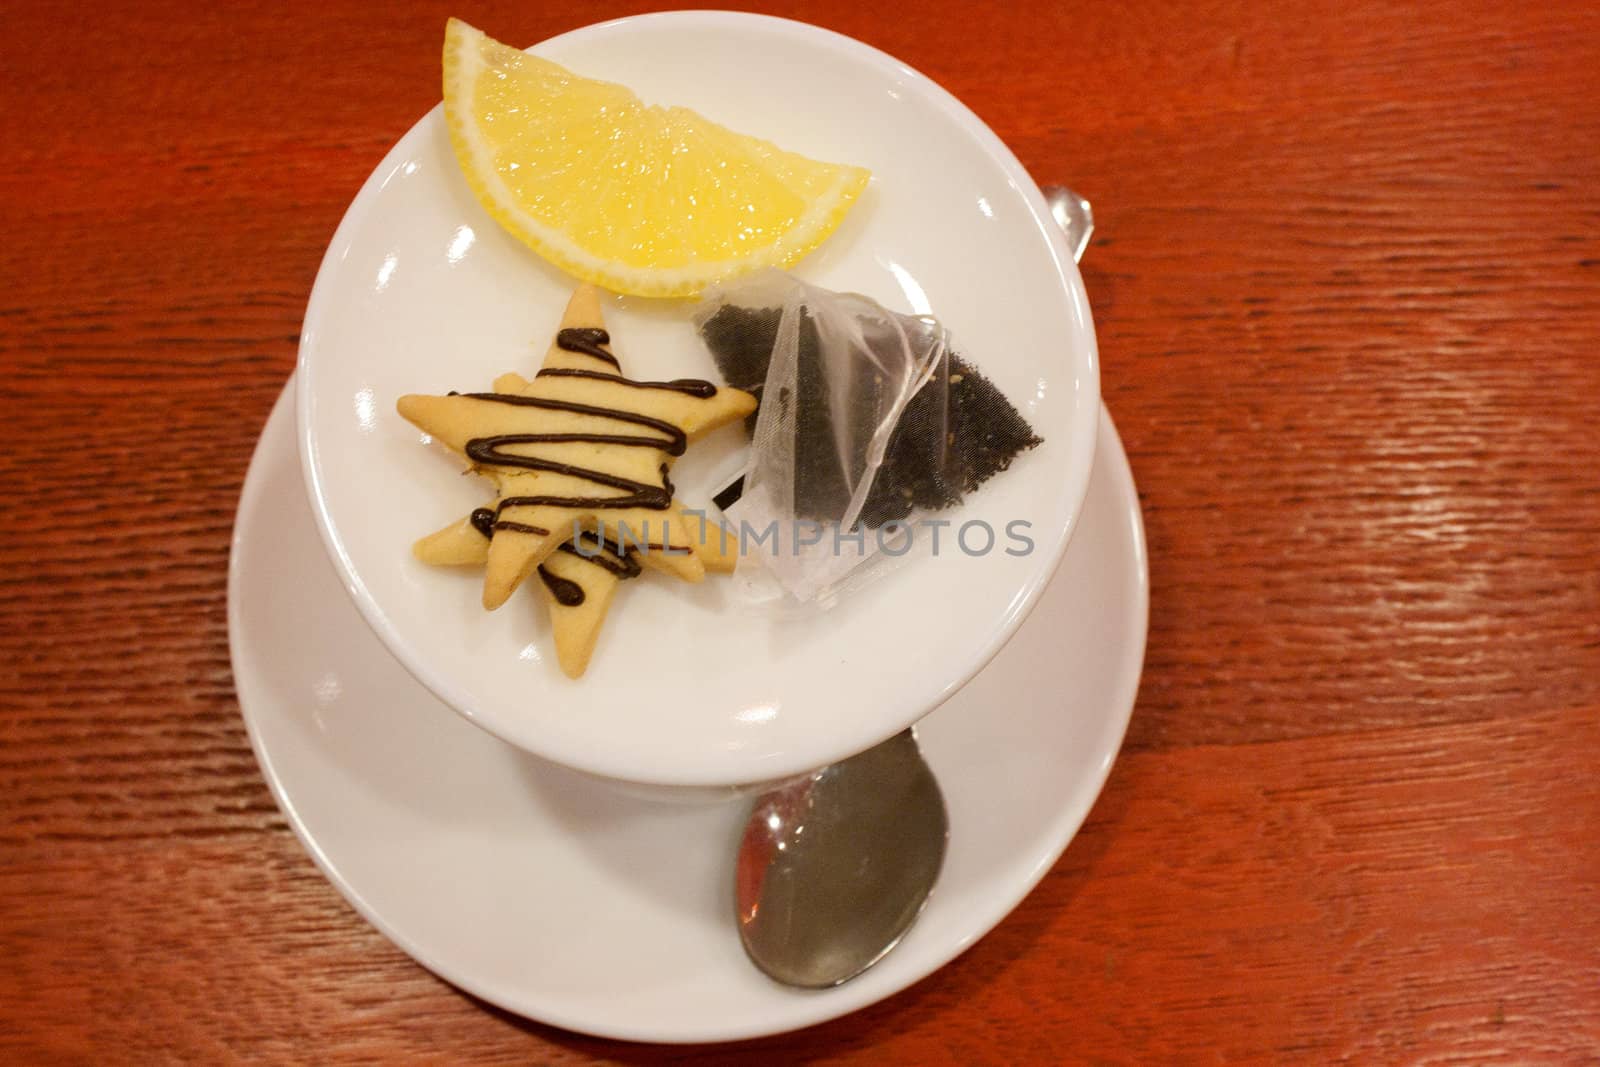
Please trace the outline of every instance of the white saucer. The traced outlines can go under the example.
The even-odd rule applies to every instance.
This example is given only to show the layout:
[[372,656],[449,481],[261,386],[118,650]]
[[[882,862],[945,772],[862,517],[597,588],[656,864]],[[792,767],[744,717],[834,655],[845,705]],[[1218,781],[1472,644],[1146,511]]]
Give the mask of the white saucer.
[[319,866],[361,914],[425,967],[480,998],[528,1018],[600,1036],[664,1043],[746,1038],[790,1030],[846,1014],[901,990],[949,961],[996,925],[1046,873],[1079,827],[1105,780],[1129,720],[1144,653],[1148,597],[1143,527],[1130,471],[1110,419],[1102,409],[1099,447],[1079,528],[1037,609],[990,665],[919,727],[919,738],[944,790],[951,816],[950,848],[942,879],[919,922],[896,950],[863,977],[835,990],[803,993],[773,984],[747,963],[733,923],[732,858],[745,805],[659,806],[521,753],[453,714],[394,661],[345,595],[323,551],[303,489],[295,440],[291,384],[268,420],[245,483],[233,541],[229,591],[230,646],[239,699],[257,757],[281,808]]

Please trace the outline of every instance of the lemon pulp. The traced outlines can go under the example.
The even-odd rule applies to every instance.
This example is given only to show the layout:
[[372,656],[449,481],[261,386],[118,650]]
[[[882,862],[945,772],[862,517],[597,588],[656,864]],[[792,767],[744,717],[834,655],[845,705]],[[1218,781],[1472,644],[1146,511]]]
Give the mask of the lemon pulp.
[[646,105],[624,86],[580,77],[558,65],[502,44],[458,19],[448,21],[443,76],[445,111],[452,145],[472,191],[498,222],[538,253],[575,276],[619,292],[658,297],[694,296],[709,285],[762,266],[788,267],[832,234],[868,182],[869,172],[859,167],[819,162],[723,127],[686,108]]

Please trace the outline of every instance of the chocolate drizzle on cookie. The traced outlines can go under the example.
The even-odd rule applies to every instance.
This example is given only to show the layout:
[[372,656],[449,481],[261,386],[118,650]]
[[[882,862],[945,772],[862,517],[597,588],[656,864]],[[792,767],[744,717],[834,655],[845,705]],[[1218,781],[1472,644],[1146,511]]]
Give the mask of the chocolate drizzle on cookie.
[[672,423],[638,413],[556,399],[497,393],[464,393],[470,399],[586,414],[656,430],[661,436],[583,433],[502,434],[468,440],[464,452],[477,463],[562,474],[619,491],[620,495],[578,496],[531,495],[502,498],[500,508],[511,506],[543,506],[614,509],[639,507],[664,511],[671,503],[673,488],[664,463],[661,467],[661,485],[653,485],[595,469],[564,462],[506,451],[509,446],[532,444],[587,443],[656,448],[674,457],[683,454],[687,441],[685,433]]
[[570,607],[582,606],[586,599],[586,593],[583,587],[577,582],[554,575],[545,565],[539,565],[538,574],[557,602],[563,606]]
[[495,530],[505,530],[539,536],[547,535],[550,531],[537,525],[498,518],[498,510],[487,508],[477,508],[471,514],[470,521],[485,537],[490,537]]
[[[624,580],[637,577],[642,571],[641,565],[631,550],[622,551],[616,550],[596,534],[585,532],[576,541],[564,543],[559,550],[574,555],[592,564],[608,571],[618,578]],[[664,546],[650,545],[644,547],[654,550],[660,549]]]
[[473,509],[469,517],[470,524],[481,534],[486,538],[492,538],[496,522],[496,512],[492,509],[485,507]]
[[[469,399],[585,415],[655,431],[649,434],[571,432],[495,435],[468,440],[464,451],[476,463],[562,474],[618,491],[618,495],[571,496],[527,495],[503,498],[498,506],[546,506],[607,509],[640,508],[664,510],[670,506],[673,488],[663,463],[661,485],[644,483],[608,472],[509,450],[518,445],[580,443],[656,448],[671,456],[681,456],[688,445],[685,432],[669,421],[632,411],[562,399],[496,392],[460,394]],[[537,373],[539,377],[563,377],[602,381],[635,389],[673,391],[704,400],[716,396],[717,388],[713,383],[695,378],[659,382],[631,380],[619,374],[575,368],[546,368]],[[606,330],[594,328],[560,330],[556,345],[564,350],[580,353],[618,365],[615,357],[598,346],[610,342]],[[496,515],[493,529],[522,528]],[[529,526],[524,532],[543,534],[549,531]]]
[[675,391],[702,399],[709,399],[716,395],[717,387],[709,381],[697,379],[678,379],[662,382],[632,380],[619,375],[574,368],[551,368],[538,371],[537,377],[572,377],[606,381],[634,388]]
[[704,399],[714,397],[718,389],[712,382],[696,379],[678,379],[667,382],[635,381],[622,376],[617,358],[600,346],[610,344],[609,332],[602,328],[564,328],[557,333],[556,344],[562,350],[586,355],[603,361],[617,369],[617,373],[606,373],[573,368],[548,368],[537,372],[539,377],[556,376],[579,377],[610,381],[636,388],[671,390]]
[[558,331],[556,345],[563,350],[584,354],[603,361],[620,370],[620,364],[614,355],[599,346],[609,344],[610,340],[608,331],[602,328],[565,328]]
[[[475,392],[458,395],[468,399],[591,415],[646,427],[660,432],[661,437],[586,434],[581,433],[502,435],[470,440],[467,454],[472,458],[501,465],[527,466],[531,469],[546,469],[533,463],[530,457],[514,455],[506,457],[492,455],[481,442],[538,443],[584,442],[659,448],[674,456],[681,455],[686,447],[687,437],[680,428],[665,420],[634,412],[553,398],[494,392]],[[488,457],[473,454],[475,446]]]
[[[642,568],[633,550],[618,551],[594,532],[583,532],[576,540],[562,544],[559,550],[607,572],[621,581],[640,576]],[[581,606],[588,597],[582,583],[553,574],[546,565],[539,565],[538,570],[541,579],[559,604],[568,607]],[[469,517],[469,524],[486,538],[491,538],[497,529],[514,528],[521,525],[495,521],[495,512],[489,508],[476,508]],[[646,545],[652,551],[666,546]]]

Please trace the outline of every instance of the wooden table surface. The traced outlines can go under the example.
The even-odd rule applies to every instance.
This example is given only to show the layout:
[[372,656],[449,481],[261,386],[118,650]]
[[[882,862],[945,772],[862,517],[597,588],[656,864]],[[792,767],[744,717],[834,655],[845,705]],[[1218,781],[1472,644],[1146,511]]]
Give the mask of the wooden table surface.
[[307,291],[341,212],[387,148],[435,101],[442,22],[452,12],[520,44],[634,9],[630,5],[266,3],[213,6],[119,0],[72,13],[35,0],[6,8],[0,186],[5,444],[0,454],[0,1055],[5,1062],[410,1060],[537,1063],[826,1060],[845,1063],[1600,1062],[1600,8],[1591,2],[1060,3],[993,17],[948,0],[889,7],[830,0],[782,12],[862,38],[930,74],[986,119],[1040,180],[1066,180],[1093,199],[1101,227],[1084,265],[1104,362],[1104,393],[1129,450],[1148,525],[1153,600],[1147,666],[1126,746],[1086,827],[1036,891],[995,931],[948,967],[881,1005],[804,1032],[720,1049],[652,1049],[576,1036],[504,1015],[436,980],[364,923],[315,870],[270,799],[241,725],[226,645],[225,574],[234,506],[255,438],[293,363]]

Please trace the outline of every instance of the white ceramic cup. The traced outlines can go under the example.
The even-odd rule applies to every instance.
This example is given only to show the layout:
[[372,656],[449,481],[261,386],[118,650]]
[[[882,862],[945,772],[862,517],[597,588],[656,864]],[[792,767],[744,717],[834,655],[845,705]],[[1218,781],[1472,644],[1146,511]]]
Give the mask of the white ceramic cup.
[[[673,12],[589,26],[533,49],[585,75],[624,82],[648,101],[679,104],[797,152],[870,166],[874,180],[843,226],[795,271],[813,284],[864,293],[899,311],[935,314],[952,332],[956,349],[1001,388],[1045,440],[950,513],[941,553],[907,564],[811,619],[784,620],[734,613],[716,576],[690,586],[652,574],[620,590],[585,678],[569,681],[555,665],[544,607],[531,589],[491,614],[479,605],[480,574],[425,567],[410,555],[410,543],[490,500],[490,488],[394,413],[403,393],[482,390],[502,371],[533,372],[575,283],[504,233],[481,208],[462,179],[436,108],[399,141],[358,194],[327,251],[307,308],[298,368],[298,435],[309,498],[330,557],[363,616],[399,661],[446,704],[512,745],[583,772],[655,791],[701,798],[784,778],[848,757],[911,725],[980,671],[1027,615],[1063,553],[1087,489],[1099,415],[1098,360],[1086,297],[1071,255],[1035,184],[994,133],[947,92],[895,59],[846,37],[788,20],[725,12]],[[681,303],[612,298],[606,318],[625,371],[635,377],[717,377]],[[700,504],[745,442],[740,427],[728,427],[692,447],[672,472],[681,500]],[[1007,531],[1021,529],[1032,550],[1012,555]],[[975,552],[984,525],[999,535],[988,552]],[[976,522],[964,544],[951,536]]]

